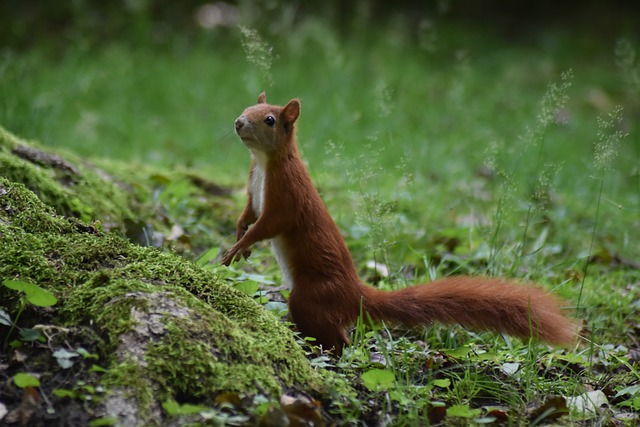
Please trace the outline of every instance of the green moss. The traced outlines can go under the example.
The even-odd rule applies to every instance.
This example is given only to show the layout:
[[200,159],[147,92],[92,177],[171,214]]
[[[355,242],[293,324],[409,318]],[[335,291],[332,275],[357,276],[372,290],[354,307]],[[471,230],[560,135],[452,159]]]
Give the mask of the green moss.
[[[104,340],[104,345],[96,351],[101,355],[100,364],[107,369],[103,379],[105,385],[135,396],[142,405],[141,414],[151,414],[148,404],[169,399],[210,404],[217,393],[229,390],[244,394],[269,392],[276,399],[284,389],[298,388],[317,393],[326,393],[325,374],[311,367],[289,329],[250,298],[218,281],[213,274],[176,255],[131,244],[117,235],[102,232],[75,219],[58,216],[23,185],[0,178],[0,280],[16,278],[36,283],[54,292],[60,301],[55,311],[53,321],[56,325],[93,328]],[[0,300],[9,302],[7,309],[11,311],[17,296],[0,286]]]
[[59,155],[46,152],[35,143],[27,143],[0,127],[0,169],[5,177],[14,182],[22,183],[36,194],[46,204],[52,207],[59,213],[66,216],[73,216],[88,221],[99,218],[106,223],[120,223],[126,218],[132,218],[133,214],[129,207],[132,203],[129,194],[117,188],[114,182],[108,180],[105,174],[100,174],[98,170],[80,159],[70,154],[66,154],[64,159]]
[[102,350],[107,354],[111,354],[117,345],[119,336],[132,328],[135,322],[131,317],[131,310],[135,307],[144,310],[146,305],[144,301],[123,297],[136,292],[153,292],[155,287],[138,280],[126,280],[112,281],[105,272],[95,275],[85,282],[76,286],[65,295],[66,301],[60,312],[62,318],[69,324],[75,324],[87,322],[95,322],[100,329],[108,331],[107,340],[107,346]]
[[[228,390],[243,392],[256,386],[275,395],[280,395],[283,384],[291,388],[301,376],[307,376],[308,363],[290,355],[296,355],[299,350],[289,334],[275,333],[267,335],[260,331],[248,330],[245,326],[232,321],[218,312],[207,310],[206,306],[195,305],[190,308],[192,316],[171,319],[166,325],[165,337],[151,345],[148,351],[149,368],[160,378],[176,380],[170,385],[180,394],[188,393],[203,398],[212,392]],[[154,357],[173,353],[177,362],[169,365],[164,362],[173,358]],[[178,357],[185,354],[191,355],[187,359]],[[272,331],[280,329],[272,324]]]
[[139,406],[143,412],[148,412],[155,399],[161,396],[156,396],[160,388],[157,383],[155,385],[153,378],[147,375],[147,371],[140,366],[140,364],[131,360],[127,360],[121,363],[115,364],[106,372],[102,379],[102,384],[111,390],[116,389],[123,394],[126,399],[134,399],[139,402]]

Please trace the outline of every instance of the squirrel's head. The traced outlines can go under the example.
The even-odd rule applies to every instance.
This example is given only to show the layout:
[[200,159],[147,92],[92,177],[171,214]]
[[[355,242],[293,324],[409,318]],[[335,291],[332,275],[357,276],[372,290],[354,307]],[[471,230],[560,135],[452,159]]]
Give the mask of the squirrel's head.
[[294,98],[283,107],[267,104],[266,99],[266,94],[263,92],[259,95],[257,104],[246,109],[243,112],[235,121],[235,128],[236,132],[247,147],[253,150],[258,150],[265,153],[275,151],[286,144],[290,143],[295,129],[295,123],[300,113],[300,101]]

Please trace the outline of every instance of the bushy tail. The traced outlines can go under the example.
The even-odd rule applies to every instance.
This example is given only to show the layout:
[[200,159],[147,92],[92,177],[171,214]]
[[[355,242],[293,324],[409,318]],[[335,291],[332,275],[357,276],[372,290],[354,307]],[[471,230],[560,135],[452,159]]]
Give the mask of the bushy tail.
[[567,345],[575,340],[575,324],[561,313],[559,300],[537,287],[515,283],[506,279],[477,277],[453,276],[427,284],[408,287],[397,291],[383,291],[363,285],[363,308],[373,319],[408,325],[428,324],[435,321],[447,324],[456,323],[473,330],[491,330],[526,339],[531,337],[559,345]]

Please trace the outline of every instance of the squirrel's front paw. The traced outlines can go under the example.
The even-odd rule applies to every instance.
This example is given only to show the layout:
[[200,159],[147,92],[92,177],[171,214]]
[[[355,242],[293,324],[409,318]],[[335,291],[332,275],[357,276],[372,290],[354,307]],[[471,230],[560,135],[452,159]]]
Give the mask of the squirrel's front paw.
[[234,246],[224,255],[221,261],[221,265],[229,266],[233,262],[239,261],[242,255],[246,260],[250,256],[251,252],[250,250],[241,248],[241,247]]
[[221,260],[221,264],[225,266],[229,266],[234,260],[235,254],[232,253],[232,251],[228,251],[223,257]]

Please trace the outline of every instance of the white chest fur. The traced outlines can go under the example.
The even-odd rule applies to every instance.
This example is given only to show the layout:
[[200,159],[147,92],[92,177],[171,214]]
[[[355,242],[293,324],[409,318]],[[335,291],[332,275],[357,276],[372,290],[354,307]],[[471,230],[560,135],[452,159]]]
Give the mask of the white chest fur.
[[254,211],[258,218],[262,213],[264,205],[264,194],[265,176],[265,172],[263,167],[257,160],[252,171],[249,184],[250,188],[251,199],[251,203]]
[[[251,202],[254,212],[258,218],[261,216],[264,208],[264,200],[266,171],[266,164],[267,160],[265,155],[260,152],[253,152],[254,165],[249,182],[251,198]],[[283,278],[284,285],[291,289],[292,285],[292,276],[289,256],[286,246],[281,235],[271,239],[272,246],[272,250],[281,269]]]

